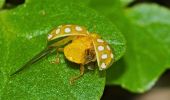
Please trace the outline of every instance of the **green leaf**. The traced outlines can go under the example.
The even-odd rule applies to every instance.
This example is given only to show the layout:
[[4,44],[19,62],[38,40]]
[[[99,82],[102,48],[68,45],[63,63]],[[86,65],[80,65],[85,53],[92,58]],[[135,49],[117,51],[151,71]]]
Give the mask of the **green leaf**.
[[[161,7],[155,4],[150,4],[136,5],[135,7],[131,8],[122,8],[120,4],[122,4],[117,1],[108,0],[106,4],[105,0],[91,0],[94,2],[91,2],[90,7],[91,7],[108,17],[111,21],[115,23],[125,36],[127,40],[127,50],[125,56],[111,68],[107,71],[107,84],[110,85],[114,84],[119,85],[133,92],[144,92],[148,90],[153,86],[164,71],[169,67],[170,67],[170,60],[169,62],[170,56],[170,22],[169,20],[170,16],[170,12],[167,8]],[[92,4],[93,5],[95,4],[98,6],[91,6]],[[110,5],[106,6],[106,5],[109,2]]]
[[0,11],[2,7],[5,1],[6,0],[0,0]]
[[72,76],[79,75],[79,66],[75,64],[71,63],[65,59],[62,53],[60,55],[60,62],[58,65],[49,63],[55,59],[56,54],[52,54],[33,65],[14,76],[10,77],[9,75],[14,72],[35,55],[46,47],[47,35],[50,30],[62,24],[76,24],[87,27],[90,32],[94,32],[98,33],[107,41],[108,41],[112,48],[114,48],[116,60],[121,58],[125,51],[125,41],[123,37],[117,28],[113,24],[103,17],[98,14],[93,10],[83,6],[70,3],[66,0],[61,1],[57,0],[41,0],[41,2],[37,0],[27,0],[25,4],[19,6],[14,9],[0,11],[0,22],[2,26],[0,28],[0,56],[0,99],[16,99],[14,100],[22,99],[31,99],[35,100],[40,99],[63,99],[61,100],[70,99],[79,99],[88,100],[95,99],[93,100],[100,99],[103,92],[105,84],[105,72],[100,72],[96,69],[95,71],[86,71],[84,76],[79,79],[72,85],[69,84],[69,80]]
[[[166,67],[170,67],[170,60],[169,62],[170,56],[170,50],[169,52],[170,46],[170,20],[167,19],[170,17],[170,10],[155,4],[141,4],[143,5],[138,5],[138,6],[133,8],[128,11],[127,12],[127,16],[133,24],[137,25],[141,28],[145,28],[145,29],[148,33],[149,34],[153,37],[153,39],[162,44],[160,45],[162,46],[157,46],[157,48],[161,48],[161,51],[165,53],[166,57],[169,57],[166,59],[164,59],[161,61],[165,60],[166,62]],[[143,12],[144,11],[146,12]]]
[[[116,70],[120,73],[120,70],[124,69],[123,73],[122,73],[121,77],[120,77],[116,79],[108,79],[107,82],[109,84],[113,83],[116,84],[121,84],[121,86],[130,90],[130,91],[137,92],[144,92],[150,89],[155,83],[161,75],[167,68],[170,64],[169,60],[170,52],[169,53],[170,46],[169,48],[170,40],[169,42],[170,36],[169,32],[170,30],[170,22],[167,20],[170,16],[170,11],[164,8],[157,5],[139,5],[131,9],[129,9],[126,13],[126,17],[127,15],[130,24],[127,30],[125,27],[123,32],[127,34],[123,34],[127,37],[127,46],[128,44],[127,52],[121,63],[123,63],[124,67],[121,65],[123,64],[118,64],[114,70]],[[107,77],[113,72],[108,72]],[[116,75],[111,74],[115,77]]]
[[120,0],[122,6],[126,6],[130,3],[134,1],[135,0]]

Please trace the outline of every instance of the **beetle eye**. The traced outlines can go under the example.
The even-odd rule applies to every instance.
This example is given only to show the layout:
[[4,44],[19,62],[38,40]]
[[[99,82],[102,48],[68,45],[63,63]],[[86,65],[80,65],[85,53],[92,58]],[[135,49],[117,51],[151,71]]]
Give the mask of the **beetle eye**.
[[96,60],[96,56],[95,51],[94,49],[87,49],[85,54],[85,58],[87,63],[92,62]]

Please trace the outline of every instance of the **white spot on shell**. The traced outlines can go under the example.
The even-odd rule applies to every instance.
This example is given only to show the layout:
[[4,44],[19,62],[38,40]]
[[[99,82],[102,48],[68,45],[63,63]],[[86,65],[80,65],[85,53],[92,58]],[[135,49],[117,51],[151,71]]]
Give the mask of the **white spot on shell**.
[[80,26],[76,26],[75,29],[78,31],[82,31],[82,28]]
[[97,39],[97,42],[101,43],[105,42],[101,39]]
[[106,64],[104,63],[102,63],[101,66],[102,69],[105,69],[106,68]]
[[48,36],[48,39],[51,39],[52,37],[52,35],[50,33]]
[[104,47],[102,46],[98,46],[98,50],[101,51],[105,50],[104,49]]
[[111,50],[109,46],[107,44],[107,49],[110,50]]
[[65,28],[64,32],[65,31],[67,33],[71,32],[71,29],[69,28]]
[[113,54],[111,53],[110,57],[111,55],[111,58],[113,58]]
[[101,58],[103,59],[107,59],[108,55],[106,54],[102,54]]
[[57,29],[56,32],[56,34],[59,34],[60,33],[60,29]]

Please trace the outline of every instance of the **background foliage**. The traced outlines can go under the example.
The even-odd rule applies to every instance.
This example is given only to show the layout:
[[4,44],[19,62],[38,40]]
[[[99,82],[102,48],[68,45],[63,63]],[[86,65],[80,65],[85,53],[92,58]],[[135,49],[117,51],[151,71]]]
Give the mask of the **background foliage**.
[[[88,0],[84,1],[74,0],[70,0],[68,5],[68,0],[57,1],[47,0],[40,2],[36,0],[27,0],[24,4],[10,10],[0,10],[0,21],[1,25],[0,30],[0,52],[2,56],[0,59],[0,92],[1,98],[15,99],[24,98],[40,99],[48,98],[52,99],[56,98],[61,99],[67,99],[71,98],[78,99],[99,99],[101,96],[105,85],[105,77],[106,79],[106,85],[119,85],[128,90],[133,92],[140,93],[144,92],[152,88],[163,72],[170,67],[170,50],[170,20],[169,22],[170,14],[169,9],[156,4],[145,4],[147,3],[140,4],[130,7],[126,6],[133,2],[132,0]],[[69,86],[69,78],[79,73],[78,68],[75,68],[76,65],[66,61],[61,53],[61,63],[58,65],[52,65],[48,63],[55,58],[55,54],[51,55],[45,59],[42,60],[14,77],[10,78],[9,74],[17,69],[33,56],[44,48],[46,44],[46,36],[49,30],[61,24],[65,24],[68,23],[72,23],[86,26],[90,31],[99,33],[105,40],[111,44],[115,51],[116,60],[120,60],[107,70],[106,77],[105,76],[105,72],[98,72],[98,70],[92,71],[86,71],[86,74],[73,86]],[[120,31],[122,32],[126,39],[121,35]],[[0,0],[0,5],[4,1]],[[126,53],[124,52],[126,47]]]

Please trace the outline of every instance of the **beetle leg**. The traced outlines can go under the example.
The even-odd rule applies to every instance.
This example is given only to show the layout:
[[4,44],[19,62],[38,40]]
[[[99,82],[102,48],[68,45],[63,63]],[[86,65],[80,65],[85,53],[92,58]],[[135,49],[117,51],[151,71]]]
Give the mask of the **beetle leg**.
[[64,50],[64,48],[58,48],[57,51],[59,52],[63,52]]
[[60,61],[59,56],[59,52],[63,52],[63,48],[60,48],[56,49],[57,54],[56,52],[56,60],[51,62],[53,64],[59,64]]
[[80,65],[80,75],[73,77],[70,79],[70,82],[71,86],[74,82],[74,81],[78,79],[82,76],[83,76],[84,72],[85,68],[84,70],[84,65]]

